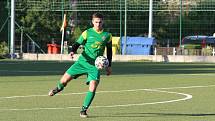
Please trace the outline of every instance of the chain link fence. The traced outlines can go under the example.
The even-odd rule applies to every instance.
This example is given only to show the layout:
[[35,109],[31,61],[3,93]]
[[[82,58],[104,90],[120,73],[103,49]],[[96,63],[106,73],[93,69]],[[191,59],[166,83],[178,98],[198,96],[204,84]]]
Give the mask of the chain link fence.
[[[29,49],[28,43],[32,43],[32,39],[37,44],[35,52],[42,53],[41,49],[47,53],[47,44],[54,42],[60,45],[61,34],[59,30],[61,26],[63,14],[67,13],[68,26],[66,31],[67,35],[66,40],[70,46],[76,40],[81,32],[90,27],[91,27],[91,14],[99,11],[105,15],[105,29],[113,34],[113,36],[122,37],[125,35],[133,37],[148,37],[149,15],[149,0],[83,0],[16,0],[16,11],[15,9],[16,17],[16,38],[15,42],[17,53],[22,48],[23,52],[27,52]],[[211,36],[215,31],[215,1],[213,0],[153,0],[153,24],[152,35],[156,38],[158,50],[161,49],[158,54],[164,55],[165,54],[172,54],[172,47],[177,48],[182,40],[183,37],[193,35],[204,35]],[[1,37],[0,41],[5,41],[9,43],[9,20],[7,20],[10,14],[10,0],[5,1],[0,1],[1,9],[1,15],[4,15],[0,19],[0,27],[2,28],[0,32]],[[202,50],[182,50],[180,48],[175,50],[181,54],[207,55],[211,54],[203,54]],[[21,38],[22,30],[24,33],[22,47],[21,44]],[[8,21],[3,27],[3,25],[6,20]],[[29,37],[25,36],[26,33]]]

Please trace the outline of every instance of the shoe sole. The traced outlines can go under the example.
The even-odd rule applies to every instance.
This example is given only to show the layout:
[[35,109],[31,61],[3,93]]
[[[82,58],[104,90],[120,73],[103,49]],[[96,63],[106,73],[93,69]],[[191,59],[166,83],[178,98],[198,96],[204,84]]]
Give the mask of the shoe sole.
[[54,96],[53,90],[51,90],[48,94],[48,96]]
[[88,118],[88,116],[86,115],[80,115],[81,118]]

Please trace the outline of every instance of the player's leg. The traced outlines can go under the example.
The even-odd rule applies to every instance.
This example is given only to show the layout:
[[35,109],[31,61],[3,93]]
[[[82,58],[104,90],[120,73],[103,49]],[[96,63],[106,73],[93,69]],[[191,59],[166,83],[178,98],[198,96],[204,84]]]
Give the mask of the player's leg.
[[87,75],[88,75],[87,77],[86,84],[89,84],[89,89],[86,94],[82,107],[80,114],[81,117],[87,117],[87,110],[92,102],[96,93],[95,93],[100,80],[100,72],[94,65],[87,63],[84,64],[84,65],[87,70]]
[[57,85],[57,87],[51,90],[50,91],[48,95],[51,96],[53,96],[58,93],[62,91],[67,84],[67,83],[73,79],[70,74],[69,75],[66,71],[63,76],[61,78]]
[[92,102],[94,98],[96,90],[98,85],[98,81],[93,80],[89,82],[89,90],[86,94],[86,96],[84,100],[84,102],[82,108],[80,112],[80,117],[86,118],[88,115],[87,114],[87,110]]
[[58,83],[56,88],[55,88],[49,92],[49,96],[53,96],[57,93],[63,90],[64,88],[67,84],[67,83],[73,79],[75,79],[79,77],[80,76],[86,72],[82,71],[83,70],[78,61],[76,61],[64,74]]

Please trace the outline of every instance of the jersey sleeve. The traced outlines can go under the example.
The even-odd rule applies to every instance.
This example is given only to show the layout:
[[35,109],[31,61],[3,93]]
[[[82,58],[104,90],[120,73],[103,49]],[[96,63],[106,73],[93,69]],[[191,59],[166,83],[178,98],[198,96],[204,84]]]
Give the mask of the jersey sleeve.
[[107,43],[107,47],[112,48],[112,34],[109,34],[108,38],[106,39],[108,39]]
[[112,59],[112,36],[110,33],[107,39],[108,39],[107,42],[107,46],[106,44],[107,48],[107,58],[109,62],[109,67],[111,67]]
[[76,42],[82,45],[86,42],[87,38],[87,30],[85,30],[80,36]]

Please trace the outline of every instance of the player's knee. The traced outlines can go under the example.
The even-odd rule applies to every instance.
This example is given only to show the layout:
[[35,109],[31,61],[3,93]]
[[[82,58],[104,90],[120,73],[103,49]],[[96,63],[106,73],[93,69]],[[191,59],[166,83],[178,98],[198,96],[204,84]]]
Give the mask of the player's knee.
[[69,74],[65,73],[61,79],[61,82],[65,87],[69,81],[73,79],[72,78]]
[[89,87],[89,91],[94,92],[95,92],[98,84],[97,81],[91,81]]

